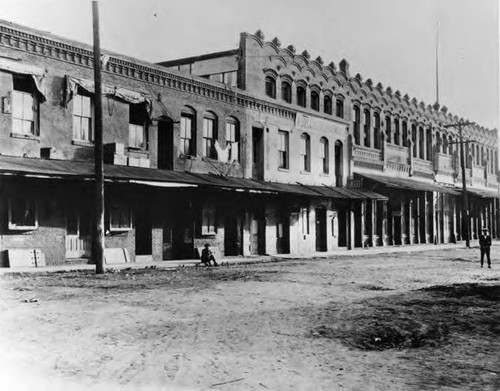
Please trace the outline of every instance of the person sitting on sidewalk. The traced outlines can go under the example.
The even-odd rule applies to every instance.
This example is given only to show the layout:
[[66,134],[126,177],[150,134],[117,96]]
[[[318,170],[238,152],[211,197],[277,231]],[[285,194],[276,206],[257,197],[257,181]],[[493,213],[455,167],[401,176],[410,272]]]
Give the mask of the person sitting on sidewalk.
[[488,230],[485,226],[482,230],[482,234],[479,237],[480,252],[481,256],[480,260],[481,264],[481,267],[483,267],[484,259],[485,254],[487,259],[488,268],[491,268],[490,250],[492,242],[491,236],[489,235]]
[[208,243],[207,244],[206,242],[205,247],[202,251],[201,256],[201,262],[207,266],[211,266],[211,261],[213,261],[214,266],[218,266],[218,264],[212,252]]

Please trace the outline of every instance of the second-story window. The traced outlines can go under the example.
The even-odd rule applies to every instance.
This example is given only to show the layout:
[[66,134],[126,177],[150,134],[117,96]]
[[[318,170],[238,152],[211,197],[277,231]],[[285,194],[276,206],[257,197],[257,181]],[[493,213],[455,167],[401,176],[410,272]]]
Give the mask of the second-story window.
[[303,133],[300,138],[300,145],[301,165],[301,169],[306,172],[310,172],[311,168],[310,165],[310,138],[309,134]]
[[321,161],[322,173],[327,174],[329,174],[329,145],[328,141],[329,140],[324,137],[323,136],[320,140],[320,147],[319,154]]
[[373,116],[374,118],[374,143],[374,148],[376,149],[380,149],[380,114],[377,112],[375,112]]
[[332,103],[332,99],[330,96],[326,95],[325,94],[323,105],[323,109],[324,113],[329,114],[331,115],[333,112]]
[[370,133],[371,131],[371,118],[370,111],[368,110],[364,110],[364,145],[367,147],[371,147]]
[[292,101],[292,89],[291,85],[289,81],[284,80],[281,84],[281,96],[282,100],[288,103],[291,103]]
[[84,95],[78,93],[74,95],[73,100],[73,139],[81,141],[93,141],[93,112],[92,99],[90,96]]
[[273,77],[269,76],[266,76],[265,81],[265,89],[266,95],[272,98],[276,98],[276,81]]
[[145,108],[143,104],[130,104],[129,107],[129,147],[140,149],[148,149],[147,121],[146,112]]
[[239,146],[240,136],[239,123],[237,119],[232,117],[229,117],[226,122],[226,145],[229,150],[229,161],[239,161]]
[[402,146],[404,147],[408,147],[409,143],[408,142],[408,128],[407,123],[408,122],[404,121],[402,123]]
[[317,91],[311,91],[311,109],[316,110],[314,111],[319,111],[320,107],[320,103],[319,94]]
[[400,122],[399,118],[395,118],[394,121],[394,144],[399,145],[400,145]]
[[181,154],[188,156],[195,156],[195,139],[196,133],[195,116],[195,112],[191,109],[187,108],[181,113],[180,132],[180,150]]
[[215,142],[217,139],[217,120],[215,114],[211,113],[206,113],[203,118],[203,156],[215,159],[217,158],[215,147]]
[[340,118],[344,118],[344,103],[342,99],[336,99],[336,116]]
[[353,127],[354,143],[358,145],[360,144],[360,110],[358,106],[354,106],[353,109]]
[[306,91],[304,87],[300,86],[298,86],[297,89],[296,94],[297,92],[297,105],[301,106],[302,107],[306,107]]
[[12,132],[16,134],[29,135],[39,135],[39,102],[35,87],[31,78],[23,76],[14,75],[13,80],[12,112],[13,122]]
[[289,167],[289,133],[286,131],[281,131],[281,129],[278,133],[278,150],[279,158],[278,167],[282,169],[288,169]]
[[392,135],[391,124],[391,120],[390,116],[386,116],[385,118],[386,128],[386,135],[387,141],[388,143],[392,143]]
[[411,136],[413,148],[412,154],[416,159],[417,155],[417,129],[416,124],[412,124],[411,129]]

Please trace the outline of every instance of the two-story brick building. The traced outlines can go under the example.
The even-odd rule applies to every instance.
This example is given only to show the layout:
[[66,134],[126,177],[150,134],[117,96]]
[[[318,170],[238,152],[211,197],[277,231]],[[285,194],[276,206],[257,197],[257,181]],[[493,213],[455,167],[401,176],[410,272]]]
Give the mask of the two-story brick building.
[[[106,51],[103,57],[103,99],[105,158],[105,213],[107,258],[133,261],[194,258],[197,248],[208,242],[223,255],[242,255],[288,253],[297,254],[365,246],[461,240],[456,148],[448,140],[457,135],[438,126],[456,120],[444,111],[426,107],[396,93],[350,75],[348,62],[325,66],[320,58],[312,61],[307,52],[297,55],[293,47],[281,48],[279,41],[265,42],[261,33],[241,35],[239,49],[158,64],[154,64]],[[3,265],[25,262],[56,264],[87,261],[90,255],[93,171],[93,53],[89,46],[0,20],[0,259]],[[467,159],[475,228],[486,222],[497,235],[498,197],[497,134],[475,126],[474,160]],[[420,134],[439,137],[440,142],[421,139]],[[398,118],[402,131],[389,130]]]
[[[326,67],[321,56],[312,61],[307,50],[298,55],[293,45],[283,48],[279,40],[265,41],[263,33],[259,31],[254,35],[241,33],[239,49],[160,63],[169,68],[236,86],[252,94],[295,110],[295,122],[289,127],[279,119],[266,116],[269,125],[266,129],[279,143],[283,130],[295,132],[297,147],[294,154],[299,158],[294,168],[282,173],[281,166],[268,167],[267,179],[310,184],[324,184],[369,189],[388,197],[388,203],[373,198],[354,203],[352,240],[355,246],[397,245],[419,243],[450,243],[463,240],[466,232],[462,215],[462,182],[458,131],[449,125],[459,123],[462,119],[450,114],[445,106],[437,104],[431,106],[369,79],[363,81],[362,75],[351,76],[348,61],[342,60],[337,66],[331,61]],[[476,239],[481,227],[487,225],[495,238],[498,234],[499,208],[498,163],[498,135],[496,129],[490,130],[478,125],[470,125],[464,131],[464,140],[474,140],[465,151],[466,173],[471,221],[471,237]],[[325,131],[316,135],[301,128],[303,118],[316,129],[320,128]],[[335,158],[324,169],[326,150]],[[329,182],[325,174],[331,166],[333,177]],[[324,145],[335,145],[333,149]]]

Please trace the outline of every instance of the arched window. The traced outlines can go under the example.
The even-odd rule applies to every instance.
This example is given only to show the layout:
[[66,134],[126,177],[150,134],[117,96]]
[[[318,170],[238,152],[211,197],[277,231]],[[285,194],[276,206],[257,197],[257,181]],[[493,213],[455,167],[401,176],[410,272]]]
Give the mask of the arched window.
[[196,156],[196,111],[189,107],[184,107],[181,112],[180,131],[180,136],[181,140],[179,148],[181,154],[191,156]]
[[302,133],[300,139],[300,148],[301,162],[302,170],[306,172],[310,172],[310,136],[306,133]]
[[340,118],[344,118],[344,103],[342,99],[338,98],[337,100],[336,98],[336,116]]
[[342,187],[343,183],[343,145],[341,141],[336,141],[335,144],[335,176],[336,186],[338,187]]
[[297,97],[297,105],[301,106],[302,107],[306,107],[306,91],[304,87],[300,86],[298,86],[296,91]]
[[426,132],[426,156],[425,154],[426,160],[432,160],[432,153],[433,155],[432,146],[432,127],[428,127],[425,132]]
[[276,98],[276,81],[274,77],[270,76],[266,76],[265,81],[265,87],[266,95],[272,98]]
[[371,115],[369,110],[365,108],[364,113],[364,145],[367,147],[371,147],[371,138],[370,140],[371,133],[370,135],[371,127]]
[[323,136],[320,140],[320,149],[319,154],[321,161],[322,173],[327,174],[329,173],[329,143],[327,138]]
[[436,132],[436,149],[439,154],[441,151],[442,145],[442,141],[440,131]]
[[392,143],[392,136],[391,123],[391,119],[389,115],[388,114],[385,118],[386,128],[387,143]]
[[442,142],[442,153],[445,154],[447,153],[448,147],[448,139],[446,135],[444,134],[443,133]]
[[424,151],[425,146],[424,141],[424,130],[422,126],[420,126],[419,129],[419,135],[418,133],[419,141],[419,158],[421,159],[425,159],[425,154],[424,156],[425,149]]
[[412,124],[411,129],[412,127],[412,135],[411,135],[413,147],[412,155],[416,158],[417,156],[417,128],[416,124]]
[[480,149],[479,145],[476,145],[476,164],[479,165],[480,165]]
[[326,95],[325,94],[323,105],[324,113],[329,114],[331,115],[332,113],[333,108],[332,107],[332,99],[330,96]]
[[402,146],[404,147],[408,147],[409,143],[408,142],[408,128],[407,121],[403,121],[402,124]]
[[400,145],[400,127],[399,118],[395,118],[394,121],[394,144],[399,145]]
[[483,145],[481,148],[481,159],[480,164],[484,166],[485,158],[485,153]]
[[236,118],[232,117],[228,117],[226,121],[226,148],[228,148],[228,162],[236,161],[237,163],[240,159],[239,155],[240,156],[239,152],[240,148],[240,129],[239,122]]
[[376,149],[380,149],[380,114],[377,112],[375,112],[373,116],[374,118],[374,148]]
[[320,103],[319,94],[318,92],[313,90],[310,95],[311,97],[311,109],[318,111],[320,110]]
[[217,153],[215,147],[215,142],[217,139],[217,118],[215,114],[211,112],[208,112],[203,115],[203,144],[202,149],[203,155],[210,158],[215,159],[217,158]]
[[453,154],[453,148],[454,150],[453,143],[453,139],[451,135],[450,134],[448,141],[448,154],[452,156]]
[[289,81],[283,80],[281,83],[281,96],[282,100],[288,103],[291,103],[292,101],[292,89],[291,84]]
[[353,129],[354,143],[358,145],[360,144],[360,110],[358,106],[353,106]]

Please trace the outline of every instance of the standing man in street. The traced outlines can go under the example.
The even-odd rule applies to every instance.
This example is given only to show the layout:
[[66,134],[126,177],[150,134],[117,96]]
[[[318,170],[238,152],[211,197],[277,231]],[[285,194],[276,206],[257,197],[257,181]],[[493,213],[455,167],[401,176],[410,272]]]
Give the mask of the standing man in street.
[[487,258],[488,269],[489,268],[491,268],[490,249],[492,242],[491,237],[488,232],[488,230],[485,226],[482,230],[482,234],[479,237],[479,242],[481,254],[481,258],[480,259],[481,263],[481,267],[483,267],[484,259],[485,254]]

